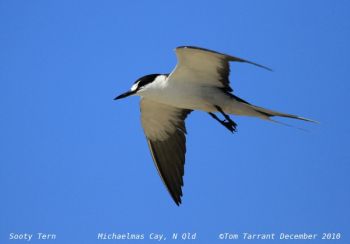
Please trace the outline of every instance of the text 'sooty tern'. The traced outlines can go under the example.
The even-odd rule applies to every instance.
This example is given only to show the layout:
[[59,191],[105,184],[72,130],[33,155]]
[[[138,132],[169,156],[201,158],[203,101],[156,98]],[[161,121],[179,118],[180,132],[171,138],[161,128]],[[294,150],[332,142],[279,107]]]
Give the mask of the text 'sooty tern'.
[[[177,206],[181,203],[184,169],[186,146],[186,133],[185,120],[188,114],[195,110],[201,110],[207,112],[213,118],[232,132],[236,131],[237,124],[230,118],[228,114],[252,116],[271,121],[271,117],[278,116],[308,121],[313,121],[295,115],[278,112],[253,105],[234,95],[229,83],[230,61],[249,63],[269,70],[269,68],[243,59],[202,48],[187,46],[182,46],[175,49],[178,61],[174,70],[169,74],[152,74],[141,77],[132,85],[131,89],[115,98],[119,99],[134,95],[141,95],[141,121],[153,159],[160,176]],[[220,121],[215,112],[222,114],[225,119]]]

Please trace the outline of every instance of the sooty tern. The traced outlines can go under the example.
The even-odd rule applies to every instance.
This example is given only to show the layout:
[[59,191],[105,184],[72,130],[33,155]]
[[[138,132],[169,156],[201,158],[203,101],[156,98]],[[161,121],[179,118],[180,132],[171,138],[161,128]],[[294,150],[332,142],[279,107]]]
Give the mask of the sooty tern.
[[[185,118],[194,110],[201,110],[206,112],[231,132],[235,132],[237,124],[230,118],[228,114],[252,116],[271,121],[273,116],[285,117],[307,121],[311,120],[294,115],[274,111],[253,105],[234,95],[229,83],[230,61],[249,63],[268,70],[269,68],[240,58],[202,48],[187,46],[182,46],[175,49],[178,61],[174,70],[169,74],[152,74],[141,77],[133,84],[130,90],[114,98],[119,99],[134,95],[141,96],[141,121],[154,162],[160,176],[171,196],[177,205],[181,204],[186,146],[186,135]],[[225,120],[219,119],[215,112],[221,113]]]

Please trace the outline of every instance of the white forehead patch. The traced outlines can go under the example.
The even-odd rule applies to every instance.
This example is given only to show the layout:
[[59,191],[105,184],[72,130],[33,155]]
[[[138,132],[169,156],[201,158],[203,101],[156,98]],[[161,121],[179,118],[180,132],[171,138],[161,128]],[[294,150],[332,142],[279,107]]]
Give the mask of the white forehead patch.
[[138,83],[137,83],[133,85],[130,90],[133,91],[135,91],[137,89],[138,85]]

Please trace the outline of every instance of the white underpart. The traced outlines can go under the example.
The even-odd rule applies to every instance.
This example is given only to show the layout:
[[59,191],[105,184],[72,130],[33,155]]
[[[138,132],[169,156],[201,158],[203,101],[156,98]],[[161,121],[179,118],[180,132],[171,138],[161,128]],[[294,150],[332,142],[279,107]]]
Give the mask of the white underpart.
[[251,107],[244,103],[235,100],[217,87],[212,86],[209,82],[203,85],[199,83],[173,80],[169,81],[168,77],[161,75],[155,81],[149,84],[144,88],[140,90],[137,94],[152,101],[175,107],[184,109],[199,110],[210,112],[218,112],[215,106],[219,106],[225,113],[231,114],[251,116],[255,116],[266,119],[266,117],[252,109]]

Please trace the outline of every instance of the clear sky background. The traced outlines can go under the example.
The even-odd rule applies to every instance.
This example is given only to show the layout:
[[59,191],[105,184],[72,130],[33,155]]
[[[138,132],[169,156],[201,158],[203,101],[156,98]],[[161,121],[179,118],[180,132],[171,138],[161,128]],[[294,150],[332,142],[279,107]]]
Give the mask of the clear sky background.
[[[96,237],[98,232],[139,233],[163,233],[169,236],[174,232],[197,232],[198,243],[222,243],[217,235],[225,232],[280,233],[306,233],[341,232],[343,239],[334,243],[349,243],[350,195],[349,105],[350,1],[108,1],[10,1],[0,0],[0,243],[23,243],[9,241],[9,233],[56,233],[58,243],[97,243]],[[234,55],[271,67],[274,73],[247,64],[231,63],[231,81],[236,95],[254,104],[319,120],[321,125],[292,120],[280,120],[309,131],[307,132],[252,118],[233,117],[238,124],[238,132],[232,135],[204,112],[192,112],[187,121],[188,136],[183,203],[179,208],[174,204],[162,183],[153,164],[140,123],[139,98],[134,97],[120,101],[113,101],[114,97],[127,90],[137,78],[149,73],[169,73],[176,64],[174,48],[182,45],[194,45]],[[307,243],[321,243],[318,239]],[[138,243],[156,243],[147,240]]]

